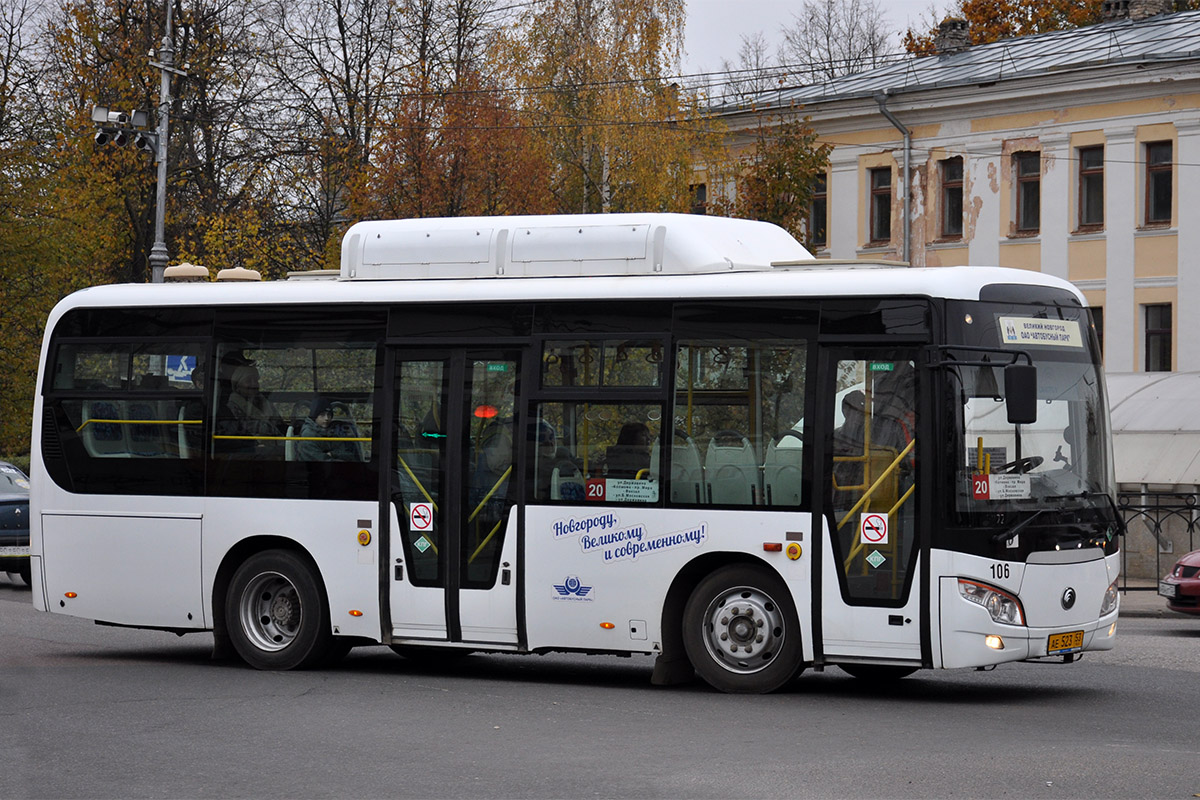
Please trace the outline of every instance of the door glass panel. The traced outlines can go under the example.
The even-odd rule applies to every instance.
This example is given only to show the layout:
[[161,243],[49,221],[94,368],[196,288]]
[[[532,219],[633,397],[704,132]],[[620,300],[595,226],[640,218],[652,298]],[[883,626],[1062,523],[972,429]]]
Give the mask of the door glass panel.
[[397,362],[396,395],[397,413],[395,462],[392,466],[393,499],[404,531],[403,544],[409,579],[415,585],[445,585],[441,557],[445,549],[446,509],[443,499],[448,436],[443,419],[443,411],[447,406],[447,363],[441,360]]
[[835,529],[834,542],[848,597],[897,605],[905,597],[909,566],[915,553],[916,411],[916,376],[911,353],[891,350],[837,360],[829,480]]
[[497,359],[468,359],[466,374],[467,383],[464,428],[467,432],[467,500],[462,528],[463,532],[461,576],[463,588],[489,588],[494,584],[509,511],[515,500],[514,433],[515,394],[518,371],[517,360]]

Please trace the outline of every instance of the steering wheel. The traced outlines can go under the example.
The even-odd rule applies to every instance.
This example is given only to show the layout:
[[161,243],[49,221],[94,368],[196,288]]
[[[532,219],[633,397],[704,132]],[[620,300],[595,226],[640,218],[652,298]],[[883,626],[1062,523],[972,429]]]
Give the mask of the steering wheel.
[[1002,465],[996,468],[993,472],[1005,474],[1023,473],[1035,469],[1044,462],[1044,458],[1040,456],[1029,456]]

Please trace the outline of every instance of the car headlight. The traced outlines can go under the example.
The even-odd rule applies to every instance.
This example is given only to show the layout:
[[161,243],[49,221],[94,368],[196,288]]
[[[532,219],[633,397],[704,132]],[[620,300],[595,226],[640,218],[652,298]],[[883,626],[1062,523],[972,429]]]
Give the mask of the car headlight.
[[1024,625],[1023,611],[1019,602],[1016,597],[1000,589],[976,581],[960,578],[957,583],[961,595],[968,600],[977,603],[987,609],[993,620],[1000,623],[1016,625]]
[[1116,610],[1119,598],[1117,585],[1118,581],[1114,580],[1105,593],[1102,605],[1100,612],[1100,616],[1104,616]]

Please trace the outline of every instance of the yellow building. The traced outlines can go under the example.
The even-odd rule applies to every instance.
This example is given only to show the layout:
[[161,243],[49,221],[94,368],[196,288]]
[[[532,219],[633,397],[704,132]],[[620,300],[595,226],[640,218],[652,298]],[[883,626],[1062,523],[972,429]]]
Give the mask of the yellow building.
[[937,56],[912,57],[828,83],[774,91],[756,98],[753,106],[720,109],[736,142],[750,143],[761,120],[807,118],[822,140],[833,146],[823,191],[814,203],[810,226],[818,255],[834,258],[907,258],[914,266],[999,265],[1044,271],[1073,281],[1098,310],[1108,371],[1200,371],[1200,261],[1200,12],[1150,15],[1171,3],[1132,0],[1109,4],[1114,19],[1092,26],[965,48],[965,21],[944,22]]

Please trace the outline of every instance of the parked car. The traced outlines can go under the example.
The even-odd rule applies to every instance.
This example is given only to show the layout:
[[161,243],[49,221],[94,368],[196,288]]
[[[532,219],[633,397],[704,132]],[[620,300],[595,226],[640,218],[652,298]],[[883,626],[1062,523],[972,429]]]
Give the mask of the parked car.
[[0,569],[9,573],[10,577],[18,573],[27,585],[31,583],[30,567],[29,512],[29,498],[30,486],[28,477],[17,467],[9,463],[0,461]]
[[1195,550],[1181,556],[1169,573],[1160,580],[1158,594],[1167,598],[1169,609],[1185,613],[1200,615],[1200,550]]

